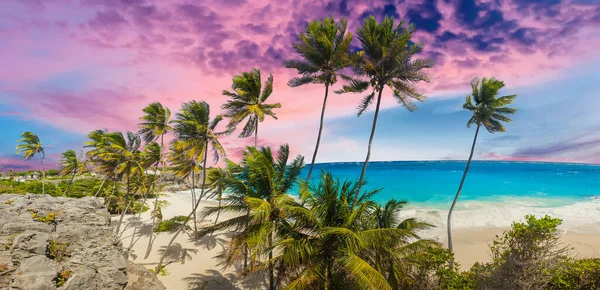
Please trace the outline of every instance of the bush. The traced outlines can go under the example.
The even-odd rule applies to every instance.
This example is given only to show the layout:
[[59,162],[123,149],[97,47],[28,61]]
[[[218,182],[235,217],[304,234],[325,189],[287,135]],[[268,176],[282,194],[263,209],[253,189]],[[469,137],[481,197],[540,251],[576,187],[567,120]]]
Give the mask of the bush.
[[58,263],[59,263],[65,260],[70,254],[70,252],[68,248],[70,244],[70,243],[67,242],[63,243],[59,242],[56,240],[51,240],[47,246],[46,253],[46,254],[49,258],[54,260]]
[[513,223],[511,230],[496,238],[490,248],[493,260],[490,264],[476,265],[477,279],[478,288],[489,289],[541,289],[546,286],[553,273],[565,258],[567,249],[560,246],[558,227],[562,221],[548,216],[538,219],[534,216],[528,215],[525,223]]
[[175,216],[168,220],[160,222],[156,227],[154,231],[157,232],[168,232],[166,231],[172,232],[178,230],[180,226],[182,226],[185,221],[187,217],[185,216]]
[[580,260],[565,260],[563,264],[559,268],[551,278],[547,289],[572,289],[589,290],[600,289],[600,259],[584,259]]

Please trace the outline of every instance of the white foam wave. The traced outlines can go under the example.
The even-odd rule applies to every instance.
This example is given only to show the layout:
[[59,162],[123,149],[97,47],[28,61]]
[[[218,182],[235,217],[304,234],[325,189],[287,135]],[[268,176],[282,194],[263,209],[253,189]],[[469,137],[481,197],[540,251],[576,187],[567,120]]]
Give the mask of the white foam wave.
[[[494,227],[509,228],[514,221],[522,222],[525,216],[530,214],[540,217],[546,215],[564,220],[559,228],[563,230],[589,234],[600,234],[600,198],[595,197],[582,201],[563,201],[561,205],[557,205],[558,201],[554,201],[543,198],[516,198],[506,199],[502,202],[474,201],[458,202],[452,217],[452,223],[453,229],[476,229]],[[414,217],[420,220],[433,224],[435,228],[424,233],[423,237],[443,239],[446,233],[447,217],[447,208],[431,207],[414,205],[408,206],[400,213],[400,218]]]

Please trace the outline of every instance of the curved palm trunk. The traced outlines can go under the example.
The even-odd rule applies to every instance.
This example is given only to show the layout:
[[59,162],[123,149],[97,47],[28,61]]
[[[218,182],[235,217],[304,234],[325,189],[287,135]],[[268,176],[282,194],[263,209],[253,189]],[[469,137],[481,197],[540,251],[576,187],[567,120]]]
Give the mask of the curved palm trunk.
[[143,209],[147,200],[147,197],[150,192],[151,188],[149,186],[146,193],[144,193],[144,194],[142,203],[140,209],[140,213],[139,211],[138,216],[139,224],[136,224],[133,231],[129,247],[128,246],[127,252],[131,251],[132,247],[133,247],[136,233],[139,226],[142,222],[141,221],[141,214],[143,213]]
[[192,216],[197,210],[203,196],[204,192],[204,187],[206,179],[206,162],[207,150],[205,150],[204,170],[204,173],[200,198],[197,199],[194,207],[192,211],[188,215],[185,220],[183,224],[173,236],[167,246],[165,251],[161,257],[157,266],[154,273],[156,276],[161,269],[162,269],[164,260],[166,256],[168,248],[169,249],[170,248],[177,237],[181,232],[184,228],[184,225],[189,221]]
[[104,184],[106,180],[106,178],[104,178],[98,190],[94,196],[95,197],[97,197],[99,193],[103,187]]
[[358,190],[356,192],[352,205],[353,206],[355,205],[358,199],[362,186],[364,177],[370,157],[371,153],[372,143],[377,123],[378,115],[380,107],[380,103],[382,95],[383,88],[380,88],[377,99],[376,108],[374,115],[373,123],[368,145],[368,149],[366,157],[359,180]]
[[[479,130],[481,125],[478,124],[472,145],[470,154],[467,163],[466,167],[464,172],[457,192],[449,211],[448,216],[447,222],[448,240],[448,249],[453,253],[453,248],[451,230],[451,219],[453,211],[458,199],[468,172],[473,155],[478,135]],[[450,268],[453,269],[454,265],[453,259],[450,262]]]
[[193,214],[194,228],[194,234],[198,233],[197,232],[197,215],[195,209],[194,211],[196,198],[195,191],[195,174],[194,176],[196,166],[194,164],[194,166],[192,169],[192,186],[191,190],[192,196],[192,202],[191,202]]
[[42,187],[43,193],[41,194],[45,194],[45,174],[43,161],[44,157],[42,156],[40,159],[41,166],[42,170],[41,169],[42,173]]
[[125,203],[127,204],[123,211],[122,210],[121,215],[119,221],[117,225],[116,232],[117,236],[120,232],[120,229],[124,216],[128,209],[131,202],[130,200],[129,202],[130,188],[130,179],[128,176],[127,181],[127,192],[125,196]]
[[320,118],[320,125],[319,129],[316,143],[315,148],[312,159],[308,174],[306,180],[307,184],[310,180],[310,176],[311,177],[314,165],[318,151],[320,143],[323,127],[325,110],[328,96],[328,92],[329,86],[328,84],[324,87],[326,88],[323,103],[322,110]]
[[[166,163],[164,162],[163,161],[161,175],[159,175],[157,184],[155,192],[155,196],[153,213],[155,213],[157,208],[160,184],[163,176],[165,172]],[[147,249],[145,254],[144,259],[147,259],[150,254],[154,238],[154,229],[156,225],[156,216],[155,214],[152,218],[152,232],[149,238]],[[163,160],[164,144],[164,135],[161,135],[161,153],[159,162]],[[157,164],[155,172],[155,176],[157,171],[158,165],[158,164]]]
[[257,118],[256,122],[255,131],[255,144],[254,146],[256,149],[257,145],[257,138],[258,128],[259,122]]
[[219,210],[217,211],[217,215],[215,219],[215,223],[214,224],[216,225],[218,221],[221,209],[219,208],[221,208],[222,198],[222,192],[219,192],[219,199],[218,206]]
[[74,178],[76,174],[76,172],[74,172],[71,179],[70,180],[69,184],[65,190],[64,194],[63,192],[63,197],[67,195],[66,194],[70,188],[73,182]]
[[275,285],[274,272],[274,265],[272,264],[273,256],[273,252],[272,254],[273,248],[272,250],[273,240],[273,233],[271,232],[268,237],[268,245],[270,249],[269,255],[269,260],[271,263],[271,265],[269,267],[269,282],[270,290],[274,290],[276,289]]

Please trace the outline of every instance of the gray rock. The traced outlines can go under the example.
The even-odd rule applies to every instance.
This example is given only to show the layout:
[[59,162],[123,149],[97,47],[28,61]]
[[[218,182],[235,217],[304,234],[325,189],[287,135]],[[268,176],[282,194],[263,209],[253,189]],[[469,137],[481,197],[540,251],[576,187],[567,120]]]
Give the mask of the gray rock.
[[[115,237],[113,229],[110,225],[110,215],[106,209],[101,198],[87,198],[73,199],[60,197],[56,198],[46,195],[34,195],[0,194],[0,289],[54,290],[59,289],[74,290],[78,289],[103,290],[141,289],[145,290],[164,289],[161,283],[145,268],[130,265],[125,258],[121,242]],[[39,216],[46,216],[53,211],[56,217],[54,222],[49,224],[35,220],[32,216],[33,211]],[[58,288],[59,278],[68,273],[70,274],[62,286]],[[49,247],[50,242],[67,246],[55,248],[50,254]],[[59,261],[56,257],[62,255],[63,259]]]
[[162,284],[148,269],[143,266],[128,262],[127,266],[127,270],[128,282],[125,288],[127,290],[162,290],[166,289]]

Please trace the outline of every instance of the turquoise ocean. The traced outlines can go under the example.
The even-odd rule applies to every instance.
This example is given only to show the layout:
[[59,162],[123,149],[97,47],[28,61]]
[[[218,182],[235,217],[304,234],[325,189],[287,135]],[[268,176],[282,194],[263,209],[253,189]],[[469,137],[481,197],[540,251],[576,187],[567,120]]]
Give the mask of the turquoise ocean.
[[[586,233],[600,233],[600,165],[559,163],[480,161],[473,160],[452,221],[455,228],[508,227],[514,221],[521,221],[526,214],[549,215],[563,219],[563,229]],[[366,176],[368,181],[366,189],[382,188],[380,192],[373,198],[382,203],[392,198],[409,201],[401,215],[417,217],[444,228],[447,212],[454,197],[466,165],[466,161],[387,161],[369,163]],[[316,163],[311,182],[318,182],[321,171],[329,172],[341,180],[357,180],[363,167],[361,162]],[[303,177],[307,175],[308,165],[303,172]]]

